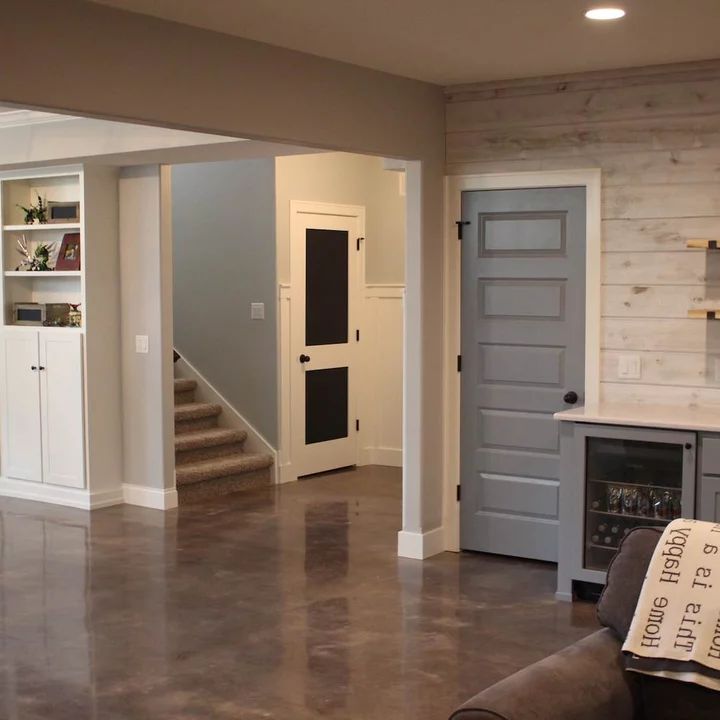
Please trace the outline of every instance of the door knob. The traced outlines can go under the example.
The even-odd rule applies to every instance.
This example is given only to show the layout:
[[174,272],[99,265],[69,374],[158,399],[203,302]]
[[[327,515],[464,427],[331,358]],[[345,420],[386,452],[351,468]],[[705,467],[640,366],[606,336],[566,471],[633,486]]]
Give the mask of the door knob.
[[38,369],[38,367],[34,365],[32,365],[31,368],[32,371],[37,371]]
[[307,355],[305,354],[301,354],[299,358],[299,362],[304,364],[305,363],[309,362],[311,358]]
[[566,393],[563,397],[563,401],[568,404],[573,404],[577,403],[579,398],[577,393],[571,390]]

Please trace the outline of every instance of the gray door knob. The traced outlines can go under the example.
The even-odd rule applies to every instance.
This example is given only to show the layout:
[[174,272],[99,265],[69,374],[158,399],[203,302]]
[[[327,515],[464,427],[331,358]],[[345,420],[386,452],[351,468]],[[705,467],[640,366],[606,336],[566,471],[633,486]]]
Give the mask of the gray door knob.
[[578,394],[574,391],[569,391],[563,396],[563,401],[568,404],[574,404],[578,402]]

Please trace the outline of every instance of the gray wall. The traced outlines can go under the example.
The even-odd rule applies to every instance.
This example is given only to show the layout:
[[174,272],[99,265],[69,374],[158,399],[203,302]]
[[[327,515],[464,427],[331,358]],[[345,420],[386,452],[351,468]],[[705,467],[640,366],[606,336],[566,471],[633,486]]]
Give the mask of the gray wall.
[[[230,162],[173,166],[172,175],[172,202],[174,269],[174,342],[177,349],[265,438],[273,447],[277,447],[276,251],[275,232],[275,162],[271,158]],[[250,302],[265,302],[265,320],[250,320]]]

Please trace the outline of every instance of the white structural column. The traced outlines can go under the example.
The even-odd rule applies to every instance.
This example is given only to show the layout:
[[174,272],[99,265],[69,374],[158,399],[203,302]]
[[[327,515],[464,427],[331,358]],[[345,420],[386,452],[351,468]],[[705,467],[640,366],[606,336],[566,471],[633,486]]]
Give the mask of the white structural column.
[[[160,509],[168,509],[178,505],[174,477],[173,438],[172,295],[172,249],[168,207],[169,175],[166,169],[159,166],[143,166],[124,170],[119,180],[121,271],[124,472],[124,502]],[[136,352],[136,336],[148,336],[147,354]]]

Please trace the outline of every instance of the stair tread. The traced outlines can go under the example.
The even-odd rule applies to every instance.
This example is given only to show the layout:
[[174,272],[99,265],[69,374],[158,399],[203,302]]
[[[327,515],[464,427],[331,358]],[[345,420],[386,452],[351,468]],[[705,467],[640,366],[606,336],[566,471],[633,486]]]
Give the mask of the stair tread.
[[271,455],[260,453],[239,453],[235,455],[199,461],[182,465],[176,467],[176,482],[178,486],[191,484],[217,478],[240,474],[270,467],[274,461]]
[[184,433],[175,437],[175,450],[179,451],[192,450],[209,447],[214,447],[227,444],[242,443],[247,437],[247,433],[243,430],[228,428],[211,428],[209,429],[197,430]]
[[220,415],[222,409],[220,405],[211,403],[194,402],[176,405],[174,411],[176,421],[183,420],[198,419]]
[[196,389],[197,385],[196,381],[191,379],[175,378],[174,381],[174,392],[178,393],[183,392],[188,392]]

